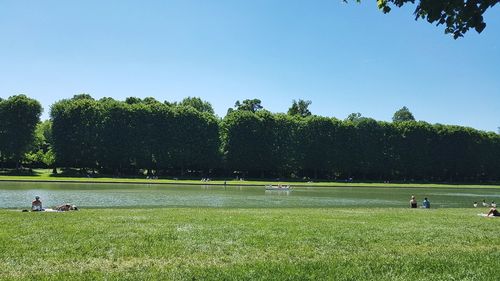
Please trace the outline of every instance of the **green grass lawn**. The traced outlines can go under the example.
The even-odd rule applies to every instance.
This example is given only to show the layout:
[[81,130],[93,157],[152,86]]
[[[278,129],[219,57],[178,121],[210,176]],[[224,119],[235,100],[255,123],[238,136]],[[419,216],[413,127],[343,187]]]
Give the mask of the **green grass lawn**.
[[483,209],[440,209],[436,210],[384,209],[236,209],[214,208],[166,208],[162,209],[91,209],[70,213],[23,213],[10,210],[0,210],[0,279],[5,280],[165,280],[418,280],[494,280],[500,276],[500,218],[485,218],[475,215]]
[[329,187],[342,186],[365,187],[399,187],[403,186],[420,187],[428,187],[475,188],[500,188],[500,185],[484,184],[443,184],[421,183],[383,183],[377,182],[369,183],[351,182],[353,183],[339,182],[330,182],[326,181],[312,182],[290,181],[264,180],[226,180],[220,179],[207,182],[201,182],[201,180],[179,179],[160,179],[150,180],[145,177],[141,178],[119,178],[107,176],[107,175],[92,177],[91,178],[73,175],[69,176],[64,174],[53,175],[51,169],[36,169],[30,174],[20,174],[14,171],[0,172],[0,181],[60,181],[83,182],[124,183],[137,183],[160,184],[215,184],[222,185],[225,181],[227,185],[257,185],[278,184],[296,186],[325,186]]

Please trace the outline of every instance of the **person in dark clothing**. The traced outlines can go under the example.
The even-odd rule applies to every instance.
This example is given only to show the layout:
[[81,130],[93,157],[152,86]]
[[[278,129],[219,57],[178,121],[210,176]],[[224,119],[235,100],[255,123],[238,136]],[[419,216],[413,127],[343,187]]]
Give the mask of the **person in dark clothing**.
[[412,196],[410,202],[410,207],[413,208],[417,208],[417,202],[415,196]]
[[487,217],[493,216],[496,217],[500,217],[500,212],[498,212],[496,208],[491,208],[487,215]]

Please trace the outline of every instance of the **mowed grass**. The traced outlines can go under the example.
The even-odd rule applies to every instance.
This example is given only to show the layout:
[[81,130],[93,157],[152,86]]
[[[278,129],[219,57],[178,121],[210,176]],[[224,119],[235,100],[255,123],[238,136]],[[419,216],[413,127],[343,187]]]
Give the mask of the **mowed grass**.
[[259,280],[498,280],[500,273],[500,219],[479,217],[480,209],[434,209],[428,210],[390,209],[242,209],[206,208],[166,208],[162,209],[91,209],[67,213],[23,213],[10,210],[0,210],[0,279],[5,280]]
[[278,180],[254,180],[217,179],[202,183],[201,179],[175,179],[161,178],[152,180],[145,177],[139,178],[122,178],[112,177],[108,175],[97,175],[94,177],[74,176],[70,176],[63,174],[53,175],[51,169],[34,169],[32,173],[28,175],[24,174],[20,175],[14,170],[0,172],[0,181],[53,182],[68,182],[91,183],[118,183],[147,184],[174,184],[221,185],[225,184],[231,186],[243,186],[247,185],[262,186],[270,184],[275,184],[290,185],[293,187],[307,186],[336,187],[342,186],[359,187],[399,187],[450,188],[500,188],[500,184],[461,184],[425,183],[413,183],[409,182],[405,183],[397,182],[392,183],[386,182],[364,182],[320,181],[313,182]]

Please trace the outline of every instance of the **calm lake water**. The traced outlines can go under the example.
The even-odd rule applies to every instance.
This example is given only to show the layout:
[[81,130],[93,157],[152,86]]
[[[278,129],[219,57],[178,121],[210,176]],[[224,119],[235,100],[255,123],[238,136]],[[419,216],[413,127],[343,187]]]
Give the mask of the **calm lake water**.
[[474,201],[480,202],[484,199],[489,203],[493,201],[500,203],[500,189],[442,188],[412,188],[404,187],[398,188],[360,187],[298,187],[289,192],[281,191],[265,191],[263,187],[235,186],[163,185],[118,184],[49,183],[32,183],[0,182],[0,208],[28,208],[35,195],[40,196],[45,208],[65,203],[75,204],[80,207],[228,207],[263,208],[283,207],[407,207],[411,195],[415,195],[420,204],[424,197],[428,197],[431,202],[433,208],[458,208],[471,207]]

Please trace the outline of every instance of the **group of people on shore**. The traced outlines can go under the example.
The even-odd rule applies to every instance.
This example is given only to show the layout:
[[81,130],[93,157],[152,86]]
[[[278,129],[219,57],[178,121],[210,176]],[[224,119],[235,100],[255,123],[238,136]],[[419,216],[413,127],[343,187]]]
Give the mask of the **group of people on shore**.
[[[31,211],[35,212],[46,211],[43,207],[42,201],[41,201],[39,196],[35,196],[35,200],[32,201]],[[59,205],[54,208],[49,210],[60,211],[75,211],[79,208],[74,205],[72,205],[67,203],[65,204]],[[24,210],[22,211],[26,211],[28,210]]]
[[[486,203],[486,200],[483,200],[482,205],[484,207],[491,207],[490,211],[484,216],[489,217],[500,217],[500,212],[496,209],[497,205],[493,200],[491,204]],[[412,194],[410,201],[410,208],[418,208],[418,204],[415,196],[413,195]],[[423,200],[421,208],[430,208],[430,202],[427,197]],[[478,203],[474,201],[473,205],[474,207],[478,207]]]
[[[482,206],[485,207],[489,207],[496,208],[497,206],[495,202],[493,201],[492,200],[491,204],[489,204],[485,201],[487,200],[483,200],[482,202]],[[478,202],[474,202],[473,205],[474,207],[478,207]]]
[[[491,207],[491,209],[489,211],[485,216],[488,217],[500,217],[500,212],[496,209],[497,205],[493,200],[491,203],[492,204],[488,204],[485,199],[482,202],[482,206],[485,207]],[[479,203],[475,202],[473,204],[474,207],[477,207]]]
[[[500,212],[496,208],[496,204],[493,200],[491,204],[489,204],[483,199],[482,204],[483,207],[491,207],[490,211],[484,216],[488,217],[492,216],[496,217],[500,217]],[[35,200],[32,201],[31,211],[36,212],[43,211],[47,211],[43,207],[42,201],[41,201],[39,196],[35,196]],[[55,207],[55,208],[49,210],[60,211],[69,211],[78,210],[77,206],[66,203]],[[410,208],[418,208],[418,204],[415,196],[412,194],[410,201]],[[422,203],[421,208],[429,209],[431,206],[430,202],[426,196]],[[478,203],[474,201],[473,206],[478,208]],[[210,179],[204,179],[208,181]],[[22,211],[27,211],[26,209]],[[281,188],[281,185],[278,186]]]
[[[418,204],[415,196],[413,194],[411,197],[410,204],[410,208],[418,208]],[[425,197],[422,203],[422,204],[421,208],[425,208],[427,209],[431,207],[430,202],[427,197]]]

